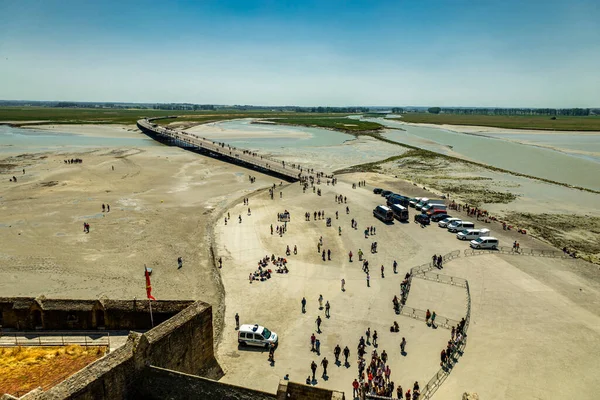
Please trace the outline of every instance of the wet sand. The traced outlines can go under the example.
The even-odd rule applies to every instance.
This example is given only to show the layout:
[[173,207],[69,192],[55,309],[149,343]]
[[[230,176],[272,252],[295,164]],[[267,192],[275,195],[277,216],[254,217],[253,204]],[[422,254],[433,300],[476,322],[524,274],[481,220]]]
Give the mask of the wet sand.
[[[232,201],[279,180],[252,172],[257,178],[254,184],[249,183],[247,170],[173,147],[157,146],[145,148],[105,148],[66,153],[3,154],[0,163],[2,178],[0,182],[0,243],[0,293],[4,296],[44,296],[58,298],[97,298],[101,296],[116,299],[145,299],[144,264],[153,269],[152,279],[154,296],[158,299],[199,299],[214,305],[215,327],[218,323],[223,293],[210,253],[213,242],[210,227],[216,215]],[[83,164],[63,164],[66,158],[83,158]],[[83,232],[83,222],[88,222],[91,227],[89,235]],[[183,269],[177,270],[178,256],[184,257]],[[111,204],[110,212],[102,212],[102,203]],[[110,127],[119,135],[124,133],[121,128]],[[18,183],[8,181],[13,175],[17,176]]]

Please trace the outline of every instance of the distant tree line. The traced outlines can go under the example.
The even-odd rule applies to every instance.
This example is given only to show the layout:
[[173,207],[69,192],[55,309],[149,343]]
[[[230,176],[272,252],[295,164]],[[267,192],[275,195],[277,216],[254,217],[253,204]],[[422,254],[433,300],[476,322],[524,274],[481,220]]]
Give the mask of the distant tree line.
[[400,114],[404,113],[404,108],[394,107],[392,109],[391,107],[391,112],[395,114]]
[[544,108],[450,108],[430,107],[427,112],[434,114],[443,113],[448,114],[471,115],[528,115],[551,116],[586,116],[599,114],[600,110],[589,108],[568,108],[564,109]]
[[180,110],[197,111],[201,111],[207,110],[211,111],[215,110],[215,105],[203,105],[183,103],[171,103],[169,104],[156,104],[152,106],[153,109],[158,110]]

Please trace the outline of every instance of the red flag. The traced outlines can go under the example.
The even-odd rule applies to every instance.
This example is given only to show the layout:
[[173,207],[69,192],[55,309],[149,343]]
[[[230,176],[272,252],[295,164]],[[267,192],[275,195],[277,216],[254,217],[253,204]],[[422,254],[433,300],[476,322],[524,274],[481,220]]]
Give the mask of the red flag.
[[145,270],[146,286],[147,298],[151,300],[157,300],[152,296],[151,291],[152,289],[150,279],[150,275],[148,270],[146,266],[145,265]]

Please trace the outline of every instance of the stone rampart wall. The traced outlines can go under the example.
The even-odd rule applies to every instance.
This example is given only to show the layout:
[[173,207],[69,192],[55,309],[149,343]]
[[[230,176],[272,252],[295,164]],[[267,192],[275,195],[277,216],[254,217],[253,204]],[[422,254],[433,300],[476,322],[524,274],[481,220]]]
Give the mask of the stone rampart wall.
[[277,400],[277,395],[223,383],[197,376],[190,375],[155,367],[147,367],[135,387],[134,398],[153,400],[178,399],[224,399],[247,400]]

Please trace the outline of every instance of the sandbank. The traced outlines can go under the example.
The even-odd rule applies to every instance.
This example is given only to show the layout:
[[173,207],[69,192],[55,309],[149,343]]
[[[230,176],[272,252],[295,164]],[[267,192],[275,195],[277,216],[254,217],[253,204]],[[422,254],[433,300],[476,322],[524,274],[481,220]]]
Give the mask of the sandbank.
[[32,129],[63,133],[82,135],[93,137],[109,137],[132,138],[137,138],[141,136],[146,136],[134,125],[108,124],[105,125],[101,124],[50,124],[48,125],[24,125],[20,128],[28,129]]
[[244,130],[225,127],[219,122],[197,125],[186,129],[185,131],[196,134],[212,139],[239,139],[262,138],[311,138],[311,133],[282,128],[277,125],[277,130],[265,124],[255,124],[251,125],[252,129]]

